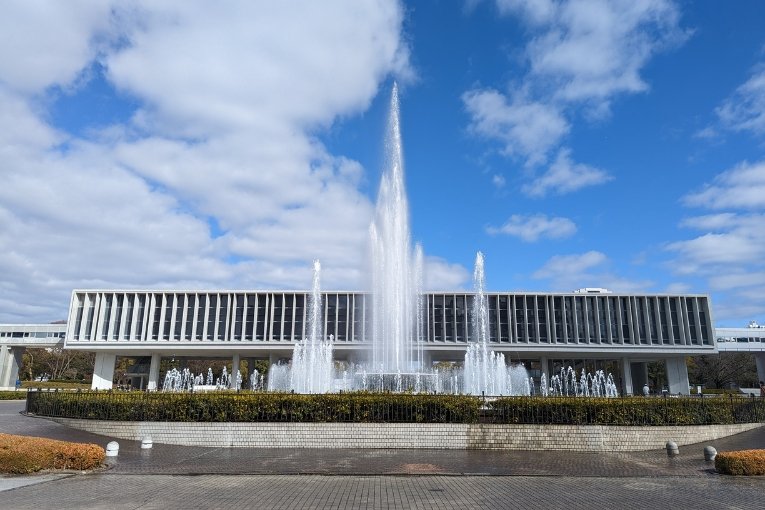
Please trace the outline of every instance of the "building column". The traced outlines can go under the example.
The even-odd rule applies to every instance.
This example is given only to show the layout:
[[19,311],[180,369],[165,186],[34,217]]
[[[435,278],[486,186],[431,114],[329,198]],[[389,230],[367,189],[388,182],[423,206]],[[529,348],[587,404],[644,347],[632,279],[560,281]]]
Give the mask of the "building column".
[[237,389],[237,379],[239,375],[240,371],[240,355],[236,352],[232,357],[232,364],[230,388],[233,389]]
[[94,370],[91,389],[112,389],[112,384],[116,360],[116,354],[104,352],[97,352],[95,357]]
[[686,362],[684,357],[666,358],[666,369],[670,395],[671,394],[677,394],[690,395],[690,389]]
[[622,358],[622,382],[623,386],[622,390],[625,395],[632,395],[634,394],[633,390],[632,379],[631,363],[629,358]]
[[147,387],[146,389],[149,391],[154,391],[158,390],[161,355],[158,353],[153,353],[151,357]]
[[6,372],[8,372],[10,368],[8,365],[10,353],[9,350],[11,349],[5,345],[0,345],[0,388],[5,387],[5,378]]
[[758,377],[758,381],[765,381],[765,352],[755,352],[754,355]]
[[550,380],[549,365],[549,361],[547,357],[543,356],[544,357],[540,357],[540,365],[541,375],[544,375],[548,385],[549,385]]
[[0,346],[0,350],[4,351],[0,355],[0,387],[14,388],[19,374],[19,369],[22,363],[25,348],[16,346],[12,347]]
[[280,356],[277,354],[272,352],[270,353],[269,354],[269,364],[272,365],[276,364],[280,360]]
[[[631,365],[632,383],[633,391],[637,394],[642,395],[644,391],[644,387],[649,384],[648,375],[648,367],[646,362],[632,362]],[[660,389],[653,388],[657,393]]]

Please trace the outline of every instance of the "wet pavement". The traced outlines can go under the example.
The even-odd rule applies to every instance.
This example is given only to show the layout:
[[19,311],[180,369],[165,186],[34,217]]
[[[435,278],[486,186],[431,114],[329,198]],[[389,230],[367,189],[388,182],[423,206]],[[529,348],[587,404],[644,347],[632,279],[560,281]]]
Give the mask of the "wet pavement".
[[[261,508],[358,508],[362,507],[463,508],[563,508],[592,507],[595,501],[603,507],[643,508],[673,506],[680,508],[762,508],[765,497],[765,477],[736,478],[717,475],[711,462],[703,461],[703,446],[712,445],[719,451],[765,447],[765,427],[733,436],[680,448],[680,456],[668,457],[664,450],[621,453],[594,453],[542,451],[216,448],[189,447],[157,444],[150,450],[141,450],[138,441],[119,440],[120,452],[104,472],[42,480],[39,484],[1,492],[0,508],[158,508],[254,506]],[[0,432],[106,445],[112,438],[75,430],[42,418],[23,416],[23,402],[0,402]],[[0,479],[0,491],[11,478]],[[32,498],[29,507],[23,498]]]

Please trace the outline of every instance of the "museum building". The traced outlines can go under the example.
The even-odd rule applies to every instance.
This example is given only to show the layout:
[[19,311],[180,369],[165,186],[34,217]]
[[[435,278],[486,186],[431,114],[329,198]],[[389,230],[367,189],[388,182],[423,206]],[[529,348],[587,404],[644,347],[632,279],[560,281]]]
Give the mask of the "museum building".
[[[523,362],[534,377],[553,374],[566,367],[607,370],[615,375],[621,393],[639,392],[647,381],[647,363],[665,361],[669,393],[689,393],[685,356],[717,353],[709,299],[706,295],[615,294],[596,288],[569,293],[488,293],[491,350],[503,353],[510,362]],[[233,370],[240,366],[240,360],[268,359],[273,362],[290,359],[294,345],[305,337],[307,291],[246,291],[74,290],[72,295],[64,338],[64,348],[96,352],[93,388],[111,389],[117,356],[143,358],[147,367],[145,379],[138,382],[141,388],[156,389],[159,385],[161,358],[231,358]],[[420,335],[425,364],[463,361],[466,346],[473,340],[471,325],[473,294],[464,292],[436,292],[423,295]],[[352,362],[363,360],[371,344],[367,328],[372,296],[363,292],[323,292],[323,338],[333,340],[335,360]]]

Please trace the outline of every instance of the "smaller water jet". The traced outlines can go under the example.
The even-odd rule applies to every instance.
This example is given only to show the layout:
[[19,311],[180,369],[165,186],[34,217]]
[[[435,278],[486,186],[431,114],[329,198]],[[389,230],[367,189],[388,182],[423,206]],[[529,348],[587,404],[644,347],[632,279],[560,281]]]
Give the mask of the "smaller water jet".
[[480,250],[476,257],[474,273],[474,279],[475,295],[473,303],[473,338],[474,342],[469,345],[466,352],[463,373],[463,393],[478,395],[528,395],[532,392],[528,372],[522,364],[507,366],[504,354],[495,352],[489,349],[489,308],[484,289],[485,285],[484,258]]
[[307,302],[308,332],[307,338],[294,346],[291,365],[273,364],[269,372],[268,390],[273,391],[292,391],[298,393],[326,393],[332,391],[335,378],[333,355],[333,338],[331,334],[328,339],[322,338],[322,328],[323,324],[322,313],[323,309],[321,294],[321,265],[317,259],[313,265],[312,290]]

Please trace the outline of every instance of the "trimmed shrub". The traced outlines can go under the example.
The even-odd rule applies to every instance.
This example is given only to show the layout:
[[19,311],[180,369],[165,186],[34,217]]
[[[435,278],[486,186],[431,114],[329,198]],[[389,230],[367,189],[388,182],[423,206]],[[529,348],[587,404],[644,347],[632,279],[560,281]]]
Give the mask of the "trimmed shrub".
[[27,390],[20,390],[18,391],[0,391],[0,400],[22,400],[26,399]]
[[0,433],[0,473],[21,474],[33,473],[45,469],[89,470],[101,466],[105,458],[105,450],[98,445],[67,442],[42,438],[21,436]]
[[502,397],[487,403],[488,420],[497,423],[585,425],[587,424],[643,426],[674,425],[698,425],[765,422],[765,400],[748,398],[651,398],[635,397],[608,399],[604,398],[538,397]]
[[473,423],[479,420],[480,398],[466,396],[365,393],[322,394],[310,395],[279,393],[230,393],[226,392],[204,393],[37,392],[30,392],[27,401],[27,411],[34,414],[57,417],[128,421],[235,422],[357,422],[380,423]]
[[375,393],[362,392],[306,395],[282,393],[245,392],[185,393],[97,392],[31,392],[27,396],[27,411],[34,414],[55,417],[126,421],[230,422],[355,422],[378,423],[492,423],[650,426],[655,425],[703,425],[765,422],[765,399],[720,397],[652,398],[635,397],[625,398],[522,397],[503,397],[485,400],[475,396]]
[[757,475],[765,475],[765,450],[748,450],[725,452],[718,453],[715,459],[715,468],[719,473],[731,475],[744,475],[748,476]]

